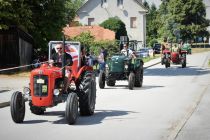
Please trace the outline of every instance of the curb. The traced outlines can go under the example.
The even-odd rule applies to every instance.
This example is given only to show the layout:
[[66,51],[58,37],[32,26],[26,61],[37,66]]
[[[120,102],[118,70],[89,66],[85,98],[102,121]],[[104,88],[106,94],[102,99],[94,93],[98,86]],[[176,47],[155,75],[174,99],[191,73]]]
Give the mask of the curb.
[[152,64],[146,67],[143,68],[146,69],[153,66],[161,63],[162,62],[158,62],[153,64]]

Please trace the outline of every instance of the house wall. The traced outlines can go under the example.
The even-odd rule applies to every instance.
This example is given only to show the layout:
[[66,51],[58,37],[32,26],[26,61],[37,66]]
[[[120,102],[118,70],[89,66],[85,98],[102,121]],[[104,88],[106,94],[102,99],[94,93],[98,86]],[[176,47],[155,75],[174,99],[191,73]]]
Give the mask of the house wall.
[[[210,20],[210,0],[203,0],[204,3],[206,7],[206,18]],[[210,27],[209,25],[208,30],[210,33]]]
[[[83,25],[87,25],[88,23],[88,18],[93,18],[95,19],[93,23],[94,25],[100,24],[104,21],[111,17],[117,17],[119,18],[125,23],[129,39],[132,40],[143,41],[141,42],[147,43],[145,42],[146,38],[146,28],[145,19],[146,21],[144,14],[145,16],[145,10],[137,3],[133,0],[124,0],[123,3],[123,8],[118,7],[117,4],[117,0],[107,0],[108,5],[104,7],[101,7],[101,0],[91,0],[85,4],[78,12],[79,20]],[[137,18],[136,23],[137,23],[137,27],[135,28],[130,28],[130,19],[131,17],[135,17]]]

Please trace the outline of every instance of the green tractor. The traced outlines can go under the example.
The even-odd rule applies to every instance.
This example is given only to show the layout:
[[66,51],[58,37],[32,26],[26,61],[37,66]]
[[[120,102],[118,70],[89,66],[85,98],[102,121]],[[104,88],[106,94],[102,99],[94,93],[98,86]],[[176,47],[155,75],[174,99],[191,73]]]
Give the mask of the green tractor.
[[[105,86],[105,81],[108,87],[109,86],[115,86],[116,81],[119,80],[128,80],[128,86],[130,90],[133,90],[133,87],[142,87],[143,79],[143,63],[142,59],[137,56],[136,58],[132,58],[121,53],[117,53],[110,57],[109,57],[106,63],[106,65],[105,70],[99,72],[99,86],[102,90]],[[129,43],[129,44],[133,50],[137,50],[134,48],[136,48],[135,43]]]

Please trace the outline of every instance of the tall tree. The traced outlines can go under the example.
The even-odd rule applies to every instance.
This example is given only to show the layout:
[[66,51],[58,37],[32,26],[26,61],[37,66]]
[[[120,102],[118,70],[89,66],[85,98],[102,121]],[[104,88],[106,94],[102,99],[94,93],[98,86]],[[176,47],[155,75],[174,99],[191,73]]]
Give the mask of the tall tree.
[[35,45],[45,50],[47,50],[47,43],[51,40],[61,40],[62,36],[62,29],[68,22],[68,21],[73,19],[75,12],[71,5],[72,5],[71,1],[69,0],[32,0],[28,1],[28,5],[30,5],[33,14],[32,15],[32,23],[33,21],[35,27],[34,29],[29,31],[33,36],[36,40],[35,41]]
[[34,26],[31,20],[32,12],[30,9],[30,8],[25,2],[25,0],[14,1],[8,0],[0,0],[0,12],[1,10],[0,17],[0,30],[4,29],[4,30],[9,28],[9,26],[16,25],[26,31],[29,29],[32,29]]
[[146,16],[146,24],[147,22],[146,29],[147,41],[149,45],[150,46],[152,46],[156,41],[157,43],[157,34],[158,26],[156,18],[157,18],[157,9],[155,5],[153,3],[150,8],[149,4],[146,1],[143,3],[146,8],[149,9],[149,13]]
[[181,35],[180,37],[184,40],[191,39],[197,36],[204,36],[208,35],[207,28],[209,25],[209,20],[206,19],[206,9],[204,4],[202,0],[170,0],[168,8],[170,17],[170,21],[172,21],[177,24],[174,26],[174,30],[179,30]]
[[192,39],[196,37],[197,36],[206,36],[208,35],[207,28],[209,26],[209,22],[210,21],[205,18],[206,14],[206,11],[205,6],[202,0],[164,0],[160,6],[159,12],[159,16],[157,17],[160,17],[159,24],[157,24],[161,27],[158,29],[159,36],[164,37],[168,37],[174,40],[177,38],[179,38],[183,40]]
[[15,0],[0,0],[0,8],[1,12],[0,17],[1,18],[0,29],[8,29],[8,27],[14,25],[20,27],[26,31],[33,36],[36,48],[42,48],[43,50],[47,50],[47,45],[48,41],[53,40],[61,40],[62,34],[62,28],[67,24],[74,18],[76,9],[72,0]]

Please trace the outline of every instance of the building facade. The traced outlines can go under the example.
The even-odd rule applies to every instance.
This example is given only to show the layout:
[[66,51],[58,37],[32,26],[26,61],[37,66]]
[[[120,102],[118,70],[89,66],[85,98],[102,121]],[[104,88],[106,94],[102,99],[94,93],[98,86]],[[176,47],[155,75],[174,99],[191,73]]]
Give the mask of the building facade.
[[143,44],[146,44],[146,13],[148,12],[146,8],[142,5],[142,0],[88,0],[77,12],[79,22],[84,25],[98,25],[100,24],[104,21],[112,17],[117,17],[125,23],[129,39],[132,40],[142,41]]

